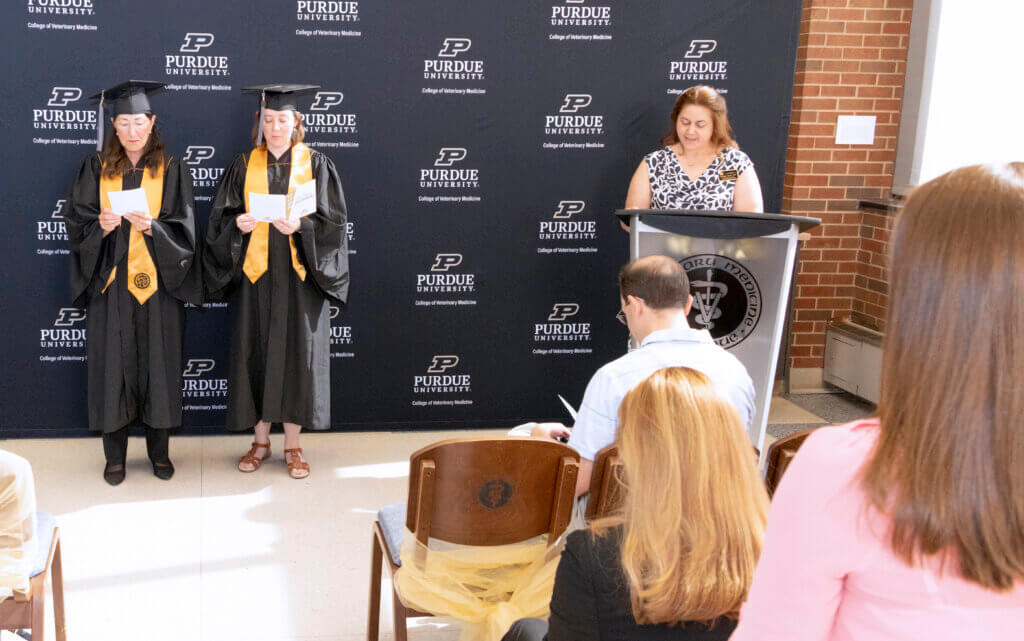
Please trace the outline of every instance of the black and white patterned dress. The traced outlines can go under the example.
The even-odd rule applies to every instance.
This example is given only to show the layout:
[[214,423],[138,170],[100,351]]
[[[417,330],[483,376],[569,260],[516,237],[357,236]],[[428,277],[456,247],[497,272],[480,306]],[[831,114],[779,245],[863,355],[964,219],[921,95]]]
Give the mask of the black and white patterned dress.
[[752,165],[752,161],[744,152],[733,148],[725,148],[695,182],[690,180],[671,148],[665,147],[645,156],[652,196],[651,209],[710,210],[733,210],[736,179]]

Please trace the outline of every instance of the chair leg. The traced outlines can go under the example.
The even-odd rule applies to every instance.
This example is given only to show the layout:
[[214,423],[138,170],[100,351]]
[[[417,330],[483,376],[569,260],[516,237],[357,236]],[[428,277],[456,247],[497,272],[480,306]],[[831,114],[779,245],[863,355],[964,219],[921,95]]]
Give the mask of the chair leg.
[[64,592],[62,572],[62,562],[60,541],[59,537],[56,543],[54,557],[51,570],[54,611],[54,620],[56,641],[66,641],[66,632],[64,606]]
[[394,641],[407,641],[407,634],[406,619],[408,615],[407,610],[402,603],[396,590],[393,589],[393,613]]
[[45,573],[37,577],[38,581],[33,581],[31,603],[31,633],[33,641],[45,641],[45,635],[46,603]]
[[379,637],[381,584],[383,570],[382,561],[382,551],[376,533],[376,526],[372,536],[371,566],[368,620],[367,627],[367,641],[378,641]]

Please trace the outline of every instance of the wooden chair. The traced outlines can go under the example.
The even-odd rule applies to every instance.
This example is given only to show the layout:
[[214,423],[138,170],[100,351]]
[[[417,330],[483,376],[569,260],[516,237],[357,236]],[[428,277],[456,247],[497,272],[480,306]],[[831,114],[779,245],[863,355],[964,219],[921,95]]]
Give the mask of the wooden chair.
[[[424,448],[411,455],[407,504],[397,504],[381,509],[373,528],[367,640],[376,641],[379,636],[380,601],[382,566],[387,567],[393,586],[395,573],[401,565],[399,554],[404,529],[409,529],[423,545],[431,538],[461,545],[480,546],[502,545],[526,540],[544,534],[557,538],[563,533],[571,519],[579,460],[578,454],[566,445],[548,440],[502,436],[446,440]],[[407,641],[406,618],[433,615],[407,609],[393,589],[394,637],[396,641]]]
[[40,511],[37,515],[37,535],[38,547],[31,575],[29,595],[17,595],[0,602],[0,629],[12,630],[27,629],[31,631],[32,641],[45,641],[46,597],[46,583],[48,578],[52,579],[52,594],[54,613],[54,620],[57,641],[65,641],[65,627],[62,567],[60,540],[60,533],[53,515]]
[[624,497],[624,487],[620,481],[623,471],[623,465],[618,455],[618,447],[613,443],[596,452],[589,491],[589,498],[585,514],[587,523],[612,514],[619,508]]
[[769,496],[773,495],[785,472],[799,448],[807,437],[815,430],[811,429],[789,435],[773,442],[767,450],[764,479]]

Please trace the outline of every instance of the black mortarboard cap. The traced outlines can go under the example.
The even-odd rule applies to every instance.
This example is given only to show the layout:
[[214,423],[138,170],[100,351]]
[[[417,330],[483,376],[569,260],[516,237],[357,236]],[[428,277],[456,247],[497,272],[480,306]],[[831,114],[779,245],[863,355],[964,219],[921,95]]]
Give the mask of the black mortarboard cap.
[[99,94],[93,95],[92,99],[99,100],[112,105],[112,116],[116,117],[124,114],[153,113],[147,96],[159,92],[167,85],[162,82],[131,80],[105,90]]
[[253,86],[241,88],[243,93],[261,94],[261,106],[277,111],[296,110],[296,98],[301,95],[309,93],[320,88],[319,85],[274,83],[270,84]]
[[143,113],[152,114],[152,109],[147,96],[163,90],[167,83],[151,81],[130,80],[105,90],[98,94],[91,96],[91,99],[99,101],[98,112],[98,132],[97,149],[101,151],[103,142],[104,120],[103,108],[105,104],[110,104],[112,108],[112,117],[115,118],[120,115]]
[[[262,123],[264,109],[268,108],[277,111],[296,110],[296,97],[313,91],[319,88],[320,85],[275,83],[245,87],[241,88],[243,93],[251,93],[260,95],[260,109],[258,122]],[[262,125],[258,125],[256,146],[262,145]]]

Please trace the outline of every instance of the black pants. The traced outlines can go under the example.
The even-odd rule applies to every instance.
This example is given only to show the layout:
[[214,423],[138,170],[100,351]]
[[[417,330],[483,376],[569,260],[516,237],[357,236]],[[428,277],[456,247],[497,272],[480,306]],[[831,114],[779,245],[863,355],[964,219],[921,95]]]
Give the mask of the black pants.
[[[114,432],[108,433],[103,433],[102,438],[104,451],[107,463],[111,465],[119,465],[125,463],[128,440],[130,428],[125,427]],[[153,463],[163,463],[169,460],[169,430],[146,427],[145,431],[148,456]]]
[[503,636],[502,641],[544,641],[548,630],[548,623],[542,619],[534,618],[524,618],[516,621],[511,627],[507,633]]

